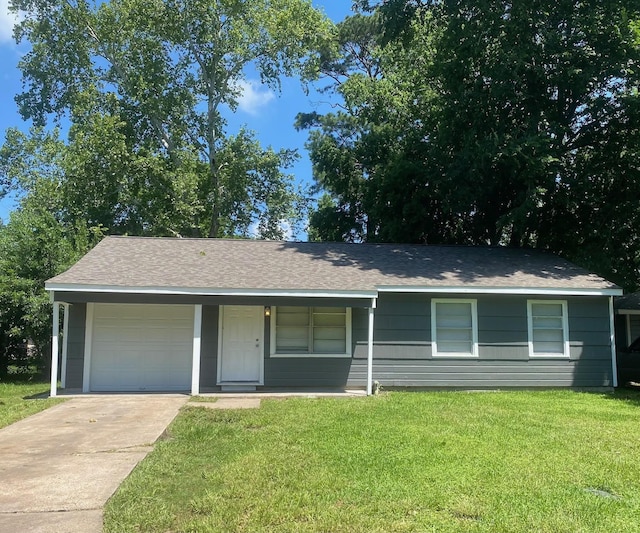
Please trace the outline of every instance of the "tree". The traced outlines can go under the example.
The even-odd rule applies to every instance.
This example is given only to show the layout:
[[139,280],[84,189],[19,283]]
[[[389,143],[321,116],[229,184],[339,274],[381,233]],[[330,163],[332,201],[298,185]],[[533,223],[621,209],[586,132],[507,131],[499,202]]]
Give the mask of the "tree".
[[[281,75],[314,75],[317,49],[331,30],[331,23],[306,0],[152,0],[114,0],[108,3],[67,0],[15,0],[13,8],[27,13],[16,29],[17,40],[28,40],[33,47],[20,63],[25,89],[17,98],[22,116],[43,127],[51,118],[68,117],[73,124],[71,134],[79,150],[78,176],[88,176],[80,167],[86,162],[108,173],[99,188],[114,201],[104,207],[118,220],[126,210],[129,223],[147,228],[158,222],[156,233],[220,236],[247,233],[247,220],[265,230],[264,236],[277,237],[282,233],[273,217],[296,213],[296,196],[291,177],[281,172],[294,158],[290,151],[263,150],[246,130],[230,139],[222,113],[225,106],[235,112],[248,69],[254,69],[267,86],[278,90]],[[113,194],[123,188],[153,192],[153,196],[133,205],[116,202]],[[167,214],[176,206],[181,213],[177,225],[168,224]],[[169,204],[145,213],[149,205],[164,197]],[[230,154],[248,156],[244,164],[225,158]],[[82,154],[91,149],[97,159],[92,163]],[[227,168],[233,164],[243,175],[231,175]],[[108,156],[115,150],[123,153],[119,160]],[[116,166],[104,169],[105,157]],[[250,160],[260,164],[252,169],[245,164]],[[236,178],[243,182],[243,189],[235,185]],[[230,221],[243,219],[240,227]],[[241,189],[242,196],[232,196]]]
[[[0,229],[0,375],[7,374],[8,364],[34,363],[42,368],[50,353],[51,325],[51,305],[49,296],[44,289],[44,282],[68,267],[102,238],[101,228],[89,228],[78,223],[75,227],[68,227],[61,223],[57,216],[60,211],[60,195],[53,180],[42,179],[34,183],[31,193],[21,201],[19,208],[12,212],[8,224]],[[27,341],[33,341],[35,353],[27,359],[25,351]]]
[[[413,242],[532,246],[556,252],[632,289],[640,284],[640,224],[639,115],[640,50],[637,38],[638,5],[632,1],[620,0],[608,3],[540,0],[524,3],[483,1],[431,2],[391,0],[372,7],[374,18],[383,20],[369,53],[379,61],[380,73],[365,86],[359,73],[344,59],[350,75],[333,89],[345,98],[345,111],[313,118],[310,145],[320,187],[329,193],[341,214],[359,212],[353,220],[367,220],[366,227],[353,227],[362,240],[393,240]],[[350,167],[351,177],[331,169],[331,149],[359,147]],[[356,184],[359,195],[356,201],[344,193],[355,189],[345,183]],[[353,31],[343,43],[360,39]],[[343,56],[348,58],[348,47],[343,46]],[[350,120],[356,127],[344,127]]]

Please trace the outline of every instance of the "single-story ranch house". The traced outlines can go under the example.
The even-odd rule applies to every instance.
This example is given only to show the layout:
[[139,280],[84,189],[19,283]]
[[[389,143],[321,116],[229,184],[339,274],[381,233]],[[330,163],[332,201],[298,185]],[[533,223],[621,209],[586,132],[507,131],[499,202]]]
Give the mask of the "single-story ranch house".
[[365,388],[369,394],[375,380],[385,387],[459,387],[464,388],[543,387],[611,388],[617,385],[614,331],[613,296],[623,294],[617,286],[555,256],[531,250],[487,247],[282,242],[247,240],[107,237],[70,269],[45,283],[54,303],[54,323],[51,394],[55,396],[59,363],[63,387],[91,391],[181,391],[254,390],[258,388]]

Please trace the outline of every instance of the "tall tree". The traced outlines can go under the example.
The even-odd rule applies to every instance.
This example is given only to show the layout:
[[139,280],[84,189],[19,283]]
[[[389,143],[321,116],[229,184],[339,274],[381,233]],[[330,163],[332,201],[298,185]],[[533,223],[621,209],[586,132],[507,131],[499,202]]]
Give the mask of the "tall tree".
[[[281,171],[292,161],[292,153],[261,149],[246,130],[230,139],[222,113],[225,106],[236,111],[248,70],[253,68],[264,84],[277,91],[281,76],[314,73],[317,55],[315,51],[331,30],[331,23],[306,0],[116,0],[105,2],[78,0],[15,0],[12,7],[26,14],[15,30],[18,40],[30,41],[32,48],[20,63],[25,89],[17,98],[22,116],[44,126],[50,118],[70,117],[80,150],[93,149],[99,162],[105,160],[99,146],[87,144],[100,142],[100,132],[107,132],[106,140],[115,142],[115,150],[128,150],[122,167],[108,170],[128,177],[129,165],[149,167],[150,174],[130,186],[141,187],[147,178],[157,185],[156,197],[162,197],[174,176],[189,177],[176,188],[187,197],[178,198],[187,215],[192,204],[190,234],[217,236],[246,232],[246,224],[239,228],[230,221],[241,218],[268,230],[265,236],[278,237],[271,210],[278,216],[289,216],[296,210],[292,203],[296,198],[292,179]],[[232,195],[240,189],[232,183],[238,178],[243,182],[242,198]],[[225,169],[233,163],[243,176],[233,176]],[[114,194],[114,183],[104,182],[105,194]],[[129,211],[144,207],[142,201],[139,206],[121,205],[119,209]],[[237,165],[236,157],[246,155],[245,164]],[[169,230],[179,234],[184,228],[178,226]],[[252,159],[259,165],[251,168],[246,163]],[[233,154],[233,162],[224,157]]]
[[35,352],[26,362],[40,364],[46,361],[51,334],[51,305],[49,297],[44,290],[44,282],[69,266],[102,238],[102,227],[90,227],[80,220],[71,225],[63,221],[64,203],[57,157],[60,143],[55,134],[47,134],[36,130],[30,138],[10,129],[7,142],[0,152],[0,170],[19,180],[21,189],[28,188],[28,194],[22,196],[18,208],[11,213],[8,224],[0,226],[0,375],[6,373],[9,364],[20,363],[20,355],[24,356],[27,340],[33,341]]
[[[366,158],[383,153],[388,165],[370,165],[361,157],[351,167],[362,192],[359,198],[377,198],[364,208],[343,195],[344,175],[329,169],[326,145],[345,146],[346,133],[338,126],[340,113],[314,118],[310,145],[316,166],[319,185],[331,194],[337,214],[360,208],[359,219],[369,221],[360,238],[365,239],[439,243],[501,244],[547,248],[632,288],[640,285],[640,222],[639,115],[640,51],[637,39],[638,4],[630,0],[577,2],[540,0],[524,3],[480,1],[433,2],[390,0],[369,8],[383,21],[373,51],[382,67],[373,88],[363,89],[357,71],[335,89],[346,98],[348,118],[356,123],[354,146],[368,146]],[[391,129],[381,145],[378,132],[386,127]],[[389,109],[390,113],[371,114],[375,109]],[[377,209],[386,201],[389,210]]]

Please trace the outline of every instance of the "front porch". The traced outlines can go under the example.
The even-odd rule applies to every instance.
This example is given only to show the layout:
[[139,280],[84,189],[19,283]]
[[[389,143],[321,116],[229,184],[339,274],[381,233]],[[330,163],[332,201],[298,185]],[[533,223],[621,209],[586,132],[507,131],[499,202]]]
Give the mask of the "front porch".
[[[70,393],[144,393],[233,394],[334,394],[362,387],[367,395],[372,393],[373,331],[376,299],[341,295],[335,298],[302,296],[245,297],[211,296],[187,299],[184,295],[155,295],[62,293],[54,293],[51,396]],[[276,327],[275,316],[279,308],[288,321]],[[352,310],[357,323],[352,325]],[[58,378],[61,382],[61,391],[57,389]]]

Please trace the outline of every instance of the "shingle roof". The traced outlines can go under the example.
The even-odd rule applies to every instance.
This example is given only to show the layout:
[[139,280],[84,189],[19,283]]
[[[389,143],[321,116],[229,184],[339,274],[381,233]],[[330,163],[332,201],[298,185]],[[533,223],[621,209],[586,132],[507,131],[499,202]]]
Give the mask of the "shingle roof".
[[640,292],[634,292],[626,295],[615,299],[614,305],[616,309],[627,310],[640,310]]
[[83,285],[87,291],[95,286],[134,289],[151,287],[220,290],[236,289],[310,291],[374,291],[381,287],[433,287],[559,289],[617,289],[615,285],[555,256],[535,251],[499,247],[434,246],[381,244],[309,243],[246,240],[120,237],[107,237],[67,271],[49,280],[46,287],[51,290],[63,290]]

